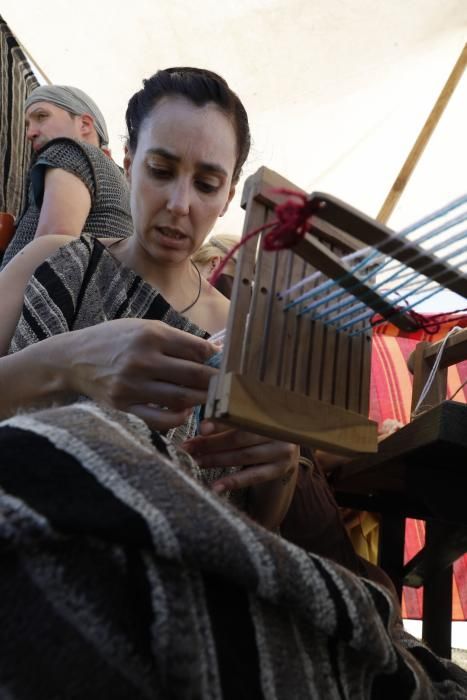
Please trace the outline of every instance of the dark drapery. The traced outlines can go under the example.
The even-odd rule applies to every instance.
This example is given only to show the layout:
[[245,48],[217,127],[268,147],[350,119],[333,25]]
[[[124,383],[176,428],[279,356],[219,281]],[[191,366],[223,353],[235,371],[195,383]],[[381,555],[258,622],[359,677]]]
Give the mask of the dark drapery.
[[25,138],[24,117],[24,103],[26,98],[35,87],[39,84],[31,68],[25,55],[5,21],[0,15],[0,211],[8,211],[16,217],[22,210],[26,188],[26,177],[28,172],[31,155],[31,149]]

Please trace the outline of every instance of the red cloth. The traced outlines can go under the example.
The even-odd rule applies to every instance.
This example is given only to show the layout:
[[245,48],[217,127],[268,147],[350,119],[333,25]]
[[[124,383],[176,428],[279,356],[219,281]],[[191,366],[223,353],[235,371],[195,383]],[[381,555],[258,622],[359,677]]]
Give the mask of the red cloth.
[[[467,327],[467,315],[463,315],[448,324],[443,324],[439,332],[434,335],[428,335],[424,330],[409,336],[389,323],[383,323],[374,329],[372,358],[370,409],[370,417],[381,423],[388,418],[394,418],[406,424],[410,419],[412,377],[407,368],[407,360],[417,343],[424,340],[435,342],[443,338],[453,326]],[[453,620],[467,620],[467,555],[463,555],[454,565],[453,598]],[[424,543],[424,522],[408,519],[406,525],[405,560],[409,560],[420,550]],[[404,588],[402,607],[403,617],[418,619],[422,618],[422,589]],[[448,397],[450,397],[467,378],[467,361],[448,369]],[[467,385],[456,395],[454,400],[467,403]]]

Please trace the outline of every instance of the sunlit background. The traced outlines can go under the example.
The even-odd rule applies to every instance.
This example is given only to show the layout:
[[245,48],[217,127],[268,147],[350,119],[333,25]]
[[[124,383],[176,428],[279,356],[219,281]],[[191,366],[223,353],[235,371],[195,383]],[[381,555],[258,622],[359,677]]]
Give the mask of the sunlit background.
[[[323,190],[341,198],[370,215],[375,217],[467,40],[467,0],[221,0],[201,0],[195,4],[186,0],[109,0],[70,2],[63,0],[24,1],[2,0],[1,14],[44,75],[53,83],[68,83],[84,89],[97,101],[107,119],[115,161],[121,162],[125,130],[124,114],[128,98],[140,87],[142,78],[162,67],[181,65],[205,66],[222,74],[245,102],[250,118],[254,146],[243,176],[265,164],[308,191]],[[466,125],[467,107],[467,75],[463,76],[389,223],[392,228],[399,229],[466,191],[467,153]],[[241,233],[243,215],[239,207],[239,193],[215,231]],[[444,292],[428,302],[428,309],[449,310],[466,302]]]

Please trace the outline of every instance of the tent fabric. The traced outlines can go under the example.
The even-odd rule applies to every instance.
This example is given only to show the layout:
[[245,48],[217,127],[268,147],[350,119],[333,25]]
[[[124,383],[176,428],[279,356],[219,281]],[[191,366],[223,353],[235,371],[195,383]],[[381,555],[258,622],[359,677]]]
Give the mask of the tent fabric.
[[[129,97],[141,87],[141,81],[162,67],[190,65],[209,68],[223,75],[242,99],[249,114],[253,141],[253,149],[230,207],[216,225],[216,233],[240,233],[244,215],[239,205],[244,179],[264,164],[308,191],[329,192],[371,216],[376,216],[466,42],[467,4],[464,0],[400,0],[390,3],[367,0],[241,0],[222,2],[207,0],[194,6],[190,1],[138,0],[130,5],[123,0],[84,0],[72,7],[61,0],[48,0],[46,13],[41,2],[25,4],[16,0],[2,0],[1,12],[18,39],[52,83],[76,85],[95,98],[107,121],[113,156],[120,164],[123,157],[124,115]],[[397,231],[460,193],[467,169],[464,140],[467,88],[467,73],[456,89],[389,223]]]
[[[443,338],[453,326],[467,327],[467,315],[461,314],[445,323],[434,333],[430,334],[423,330],[411,335],[405,334],[388,322],[375,327],[372,355],[372,374],[370,404],[370,416],[379,423],[389,418],[395,418],[404,424],[410,421],[412,377],[407,367],[407,360],[417,343],[422,341],[435,342]],[[463,555],[454,565],[453,596],[453,620],[463,621],[467,619],[467,555]],[[405,561],[409,561],[424,546],[425,526],[423,521],[408,519],[406,523]],[[404,618],[422,619],[423,590],[405,587],[403,592],[402,613]],[[448,398],[467,380],[467,360],[448,369]],[[463,386],[453,399],[467,404],[467,386]]]
[[24,103],[26,98],[33,89],[38,86],[38,81],[33,73],[26,57],[6,23],[0,15],[0,211],[6,211],[17,217],[22,210],[26,191],[26,176],[29,169],[31,154],[31,149],[28,145],[25,135],[24,122]]

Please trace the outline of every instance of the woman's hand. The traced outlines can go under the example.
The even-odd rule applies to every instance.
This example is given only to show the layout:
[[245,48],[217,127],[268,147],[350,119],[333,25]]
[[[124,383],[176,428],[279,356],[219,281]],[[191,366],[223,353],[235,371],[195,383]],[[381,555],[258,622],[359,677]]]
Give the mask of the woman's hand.
[[102,323],[92,327],[66,334],[71,337],[69,363],[66,370],[67,384],[74,393],[83,394],[95,400],[132,413],[140,417],[153,429],[164,430],[182,424],[195,405],[205,403],[209,379],[218,371],[203,364],[218,349],[207,341],[184,331],[173,328],[162,322],[142,319],[120,319]]
[[219,493],[228,490],[250,489],[249,497],[250,515],[267,527],[273,528],[278,526],[287,512],[294,490],[297,476],[299,450],[297,446],[237,429],[232,429],[211,421],[203,421],[200,427],[201,434],[185,442],[182,447],[190,453],[202,468],[210,468],[242,466],[241,471],[221,478],[213,483],[212,488]]

